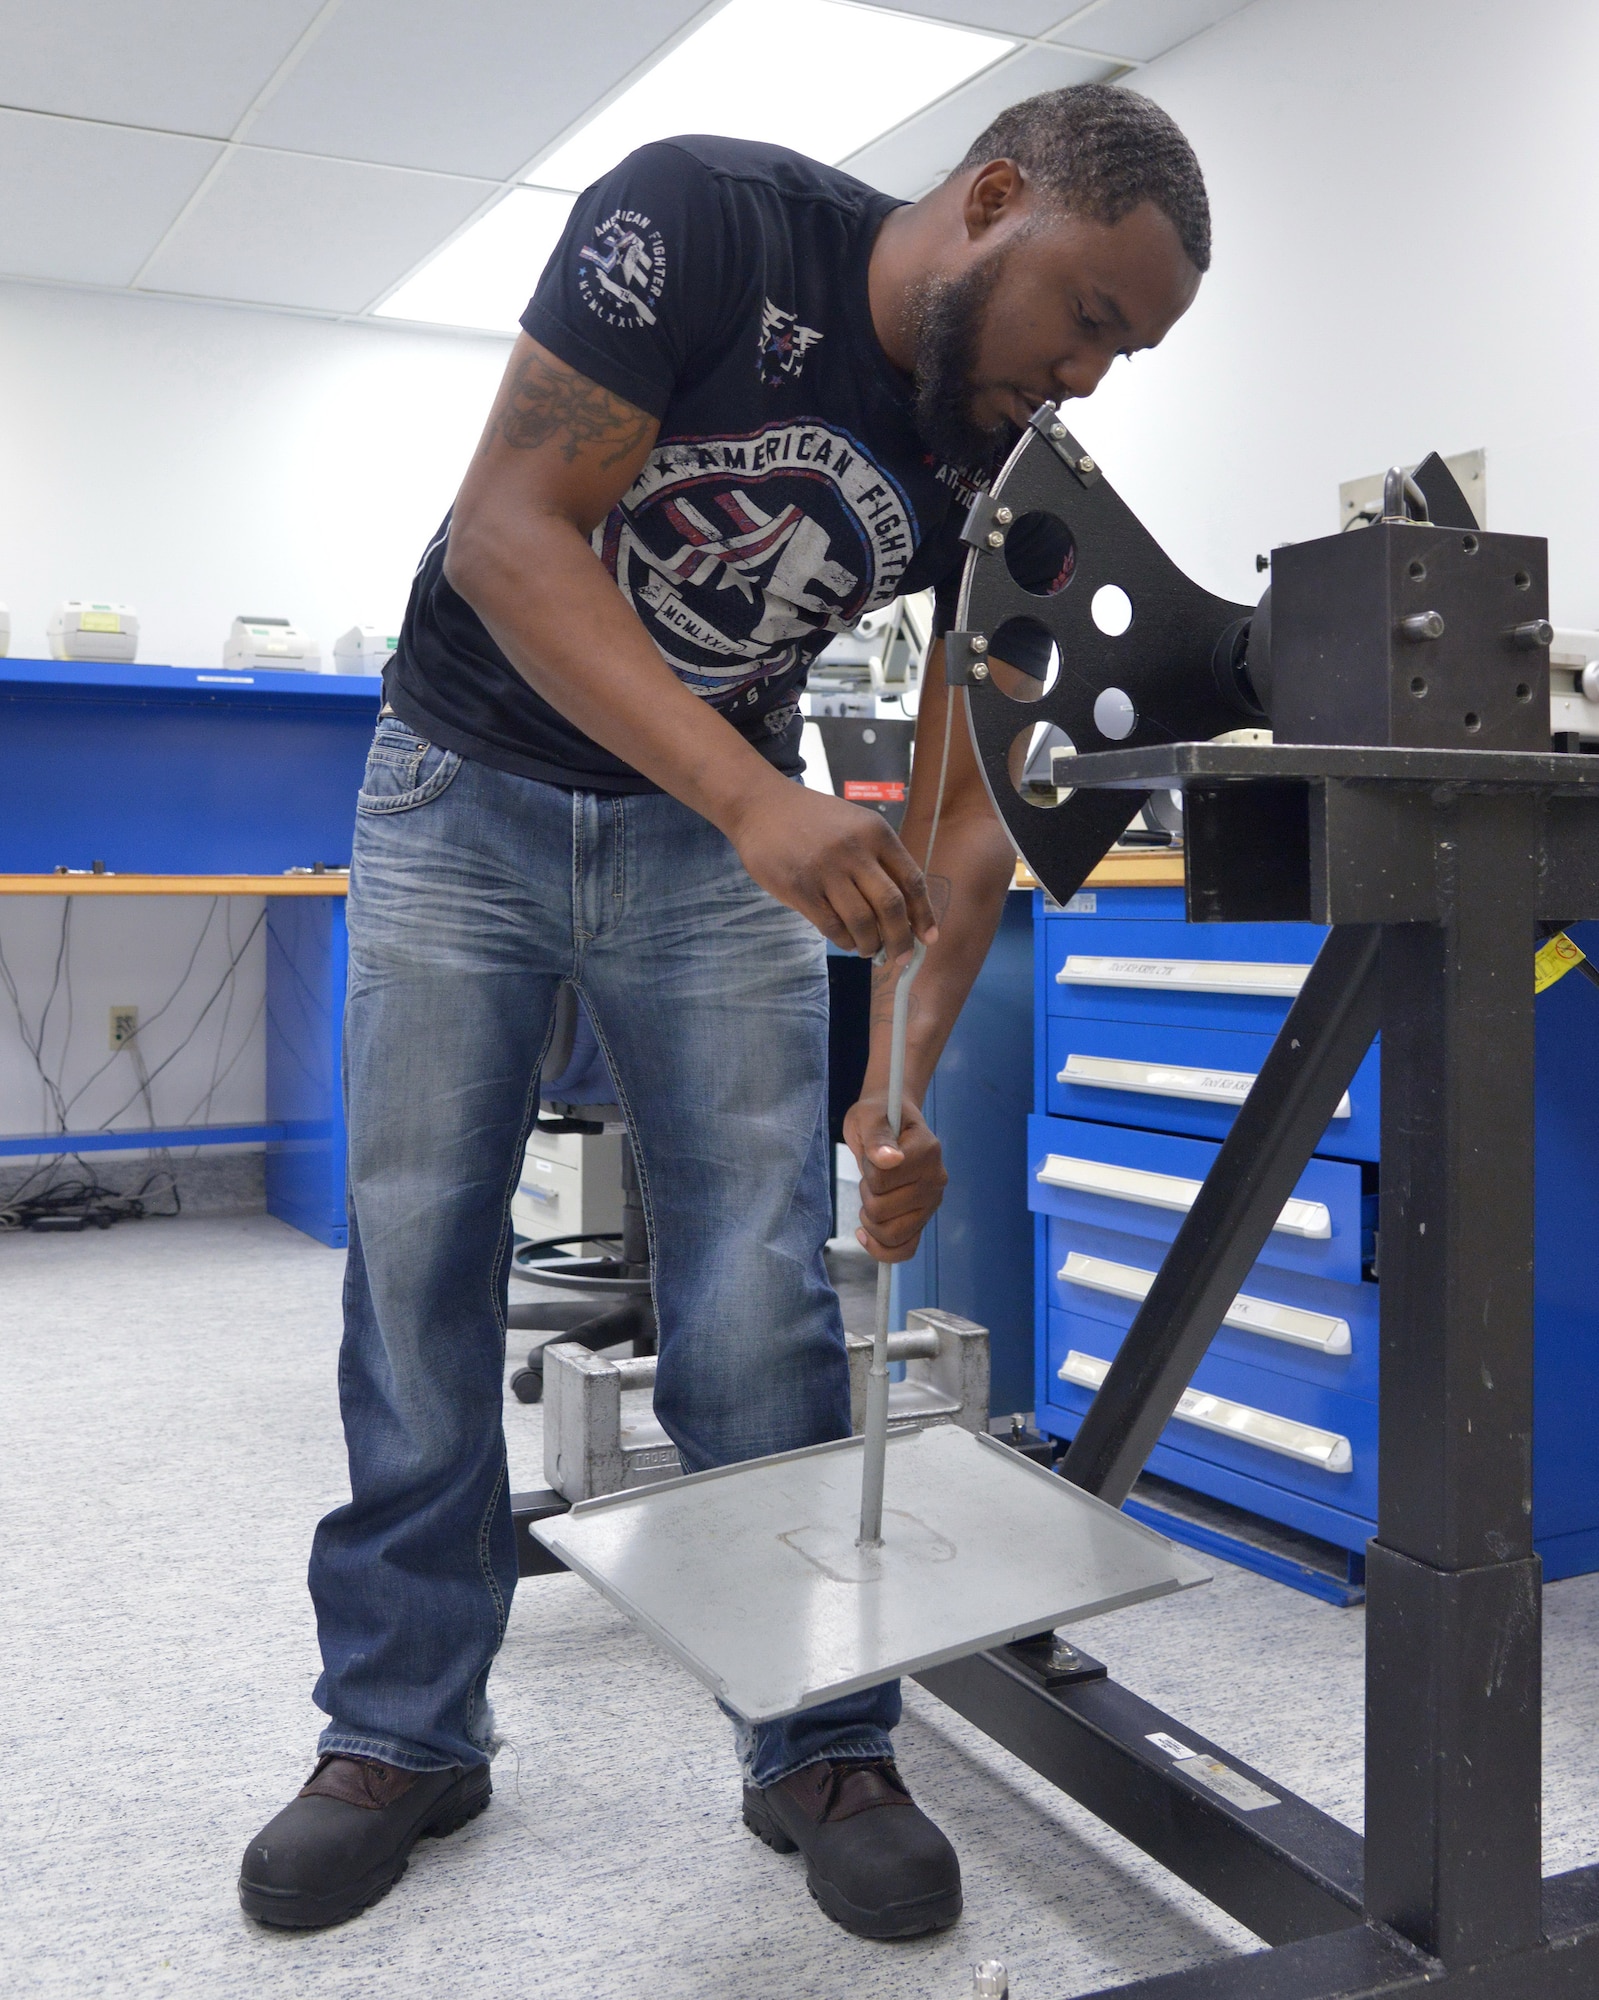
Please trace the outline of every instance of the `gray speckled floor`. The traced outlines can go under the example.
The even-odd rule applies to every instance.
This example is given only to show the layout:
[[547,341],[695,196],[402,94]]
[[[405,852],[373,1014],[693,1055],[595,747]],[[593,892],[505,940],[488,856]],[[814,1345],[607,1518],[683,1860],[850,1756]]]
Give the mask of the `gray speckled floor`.
[[[333,1378],[341,1259],[263,1216],[122,1226],[104,1236],[0,1238],[0,1630],[5,1634],[0,1756],[8,1780],[0,1845],[0,1991],[99,2000],[163,1993],[258,2000],[380,1995],[449,2000],[472,1990],[544,2000],[833,2000],[965,2000],[973,1960],[994,1953],[1009,1962],[1014,2000],[1049,2000],[1251,1946],[1250,1938],[919,1690],[910,1689],[900,1755],[917,1791],[962,1851],[966,1918],[944,1938],[890,1947],[852,1940],[821,1917],[805,1894],[798,1862],[776,1858],[743,1832],[726,1727],[694,1684],[574,1578],[529,1581],[519,1593],[494,1687],[506,1749],[491,1811],[451,1841],[422,1844],[404,1883],[371,1913],[338,1930],[305,1938],[259,1931],[240,1917],[232,1887],[243,1842],[304,1777],[319,1720],[308,1699],[317,1659],[303,1569],[312,1524],[344,1487]],[[1082,1635],[1137,1690],[1353,1824],[1360,1802],[1361,1619],[1223,1566],[1210,1588],[1095,1622]],[[1549,1591],[1548,1866],[1570,1866],[1599,1852],[1599,1812],[1581,1780],[1599,1741],[1599,1578]],[[514,1484],[540,1484],[539,1411],[506,1402]]]

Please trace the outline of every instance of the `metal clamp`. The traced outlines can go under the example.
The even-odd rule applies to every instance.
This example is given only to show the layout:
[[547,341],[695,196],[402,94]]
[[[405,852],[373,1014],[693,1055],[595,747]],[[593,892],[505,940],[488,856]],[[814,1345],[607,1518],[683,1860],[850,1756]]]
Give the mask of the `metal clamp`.
[[[656,1357],[606,1359],[573,1342],[554,1342],[544,1349],[544,1477],[550,1487],[572,1502],[680,1478],[683,1470],[675,1447],[653,1412]],[[888,1361],[905,1365],[905,1378],[889,1385],[888,1426],[890,1431],[943,1423],[982,1433],[988,1422],[989,1338],[987,1328],[933,1307],[908,1312],[906,1330],[889,1334]],[[851,1422],[856,1435],[863,1433],[873,1341],[868,1336],[846,1335],[850,1374]]]
[[1043,438],[1063,463],[1085,487],[1093,485],[1101,476],[1096,462],[1070,433],[1054,404],[1045,403],[1030,418],[1028,426]]
[[972,502],[960,535],[961,541],[969,547],[989,552],[999,552],[1003,547],[1008,529],[1013,525],[1015,516],[1011,507],[990,492],[980,492]]
[[949,631],[944,634],[946,684],[952,687],[967,685],[970,681],[986,681],[989,671],[987,660],[990,643],[988,635],[975,631]]

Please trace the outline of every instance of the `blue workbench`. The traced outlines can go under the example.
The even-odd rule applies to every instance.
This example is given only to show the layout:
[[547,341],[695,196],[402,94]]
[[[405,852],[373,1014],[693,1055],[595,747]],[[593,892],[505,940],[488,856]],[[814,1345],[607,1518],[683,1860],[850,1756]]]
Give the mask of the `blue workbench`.
[[234,878],[205,886],[212,892],[267,895],[266,1119],[260,1124],[142,1133],[18,1134],[0,1140],[3,1155],[109,1149],[114,1146],[265,1143],[268,1209],[327,1244],[346,1242],[340,1048],[346,965],[343,877],[327,882],[327,894],[273,894],[273,879],[302,891],[311,885],[289,870],[348,868],[356,797],[382,694],[378,677],[0,659],[0,743],[4,744],[6,781],[0,789],[0,874],[29,878],[28,891],[47,894],[88,887],[82,877],[53,878],[55,868],[86,870],[99,865],[136,893],[170,893],[184,877]]
[[61,866],[86,869],[97,860],[116,873],[276,873],[317,863],[348,866],[353,833],[354,802],[382,695],[377,677],[2,659],[0,663],[0,731],[7,775],[0,791],[0,872],[44,873]]

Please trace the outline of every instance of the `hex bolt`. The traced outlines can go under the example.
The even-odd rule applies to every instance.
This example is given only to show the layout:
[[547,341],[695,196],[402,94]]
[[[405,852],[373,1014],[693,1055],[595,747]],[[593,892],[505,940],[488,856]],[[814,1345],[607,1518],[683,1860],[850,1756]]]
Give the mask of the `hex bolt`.
[[1050,423],[1049,434],[1053,439],[1063,439],[1067,434],[1066,427],[1063,422],[1057,420]]
[[1400,622],[1399,629],[1405,639],[1414,642],[1435,640],[1443,636],[1445,624],[1441,614],[1434,609],[1405,617]]
[[970,642],[970,650],[974,653],[982,654],[988,650],[989,640],[985,635],[979,633],[972,636]]
[[1001,505],[996,508],[994,519],[1003,526],[1007,526],[1011,524],[1014,518],[1012,510],[1007,506]]
[[991,549],[998,550],[1003,546],[1004,538],[1003,533],[997,529],[989,531],[986,537],[986,544]]
[[1091,456],[1085,454],[1079,459],[1078,470],[1084,474],[1091,473],[1095,470],[1095,462]]
[[986,664],[979,659],[970,666],[970,678],[975,681],[986,681],[989,675],[989,670]]
[[1554,629],[1548,619],[1538,619],[1517,625],[1510,634],[1516,648],[1528,650],[1543,648],[1551,644]]

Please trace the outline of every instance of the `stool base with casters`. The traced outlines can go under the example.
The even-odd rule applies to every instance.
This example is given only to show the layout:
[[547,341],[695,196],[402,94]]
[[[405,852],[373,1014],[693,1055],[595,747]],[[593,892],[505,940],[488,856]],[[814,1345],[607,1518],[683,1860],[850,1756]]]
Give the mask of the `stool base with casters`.
[[[656,1353],[656,1328],[647,1237],[632,1146],[623,1142],[623,1230],[619,1233],[562,1236],[521,1243],[512,1255],[511,1274],[524,1282],[587,1295],[582,1297],[511,1305],[506,1316],[509,1329],[537,1331],[578,1343],[595,1352],[629,1341],[635,1357]],[[525,1404],[540,1401],[543,1391],[545,1341],[538,1343],[511,1379],[512,1392]],[[587,1257],[563,1254],[567,1246],[620,1252]]]

